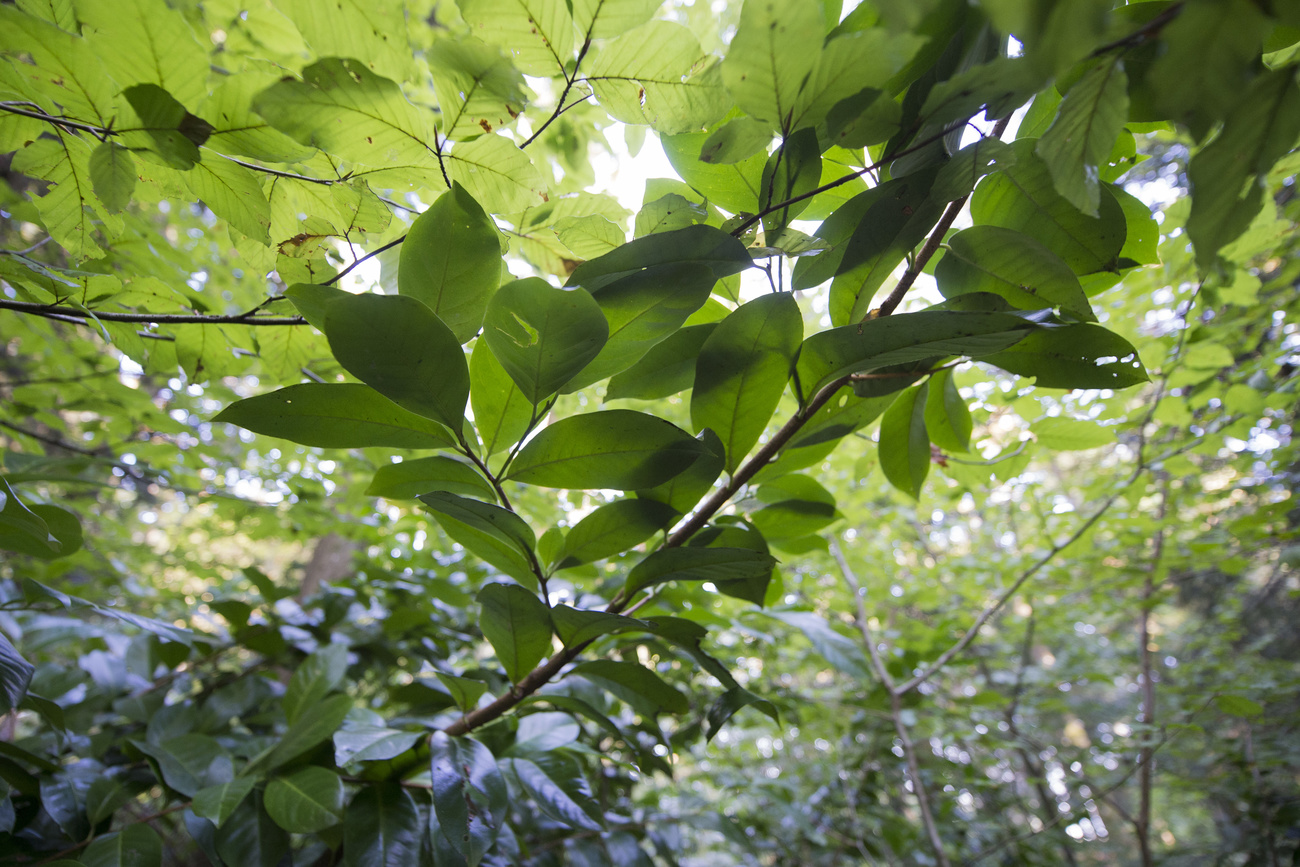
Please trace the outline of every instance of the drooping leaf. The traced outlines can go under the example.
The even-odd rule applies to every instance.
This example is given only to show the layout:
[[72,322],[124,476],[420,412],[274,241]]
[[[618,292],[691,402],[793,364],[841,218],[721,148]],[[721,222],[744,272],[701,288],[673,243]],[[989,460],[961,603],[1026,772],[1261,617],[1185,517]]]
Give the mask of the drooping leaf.
[[766,295],[744,304],[720,323],[704,343],[698,357],[691,403],[691,419],[696,429],[710,428],[718,434],[724,445],[728,471],[734,472],[765,429],[785,389],[793,360],[802,340],[803,328],[802,316],[793,296],[786,292]]
[[680,264],[694,264],[707,267],[716,281],[753,266],[753,261],[742,242],[713,226],[698,225],[671,232],[656,234],[634,240],[605,255],[578,265],[566,285],[581,286],[596,295],[604,288],[625,278],[661,265]]
[[610,378],[605,395],[606,401],[622,398],[649,400],[670,396],[691,387],[694,382],[697,364],[696,360],[705,341],[716,327],[714,322],[682,328],[651,348],[641,359],[624,371]]
[[822,174],[822,159],[815,129],[803,129],[786,137],[781,146],[768,158],[763,171],[759,202],[764,211],[797,197],[801,200],[766,214],[763,218],[765,236],[770,241],[778,239],[782,230],[810,205],[810,200],[804,197],[819,185]]
[[1119,54],[1093,65],[1066,93],[1053,124],[1039,140],[1036,152],[1046,163],[1057,191],[1087,216],[1098,217],[1100,202],[1099,166],[1106,160],[1128,117],[1127,79]]
[[536,764],[530,760],[516,757],[504,759],[503,764],[519,783],[522,789],[546,815],[571,827],[589,831],[601,831],[602,825]]
[[746,548],[712,548],[690,547],[686,548],[664,548],[650,554],[629,572],[625,589],[629,594],[653,585],[675,580],[692,581],[736,581],[769,575],[777,561],[766,553]]
[[468,462],[444,456],[431,456],[383,466],[377,471],[365,493],[390,499],[413,499],[422,494],[437,491],[445,491],[489,501],[494,499],[496,495],[489,481]]
[[652,488],[637,490],[638,497],[662,502],[669,505],[680,515],[690,511],[712,487],[725,468],[725,448],[717,434],[706,428],[699,437],[702,447],[699,454],[687,468],[667,482]]
[[25,696],[35,668],[22,657],[6,637],[0,633],[0,712],[7,713],[17,708]]
[[296,723],[304,714],[308,713],[332,690],[336,688],[345,676],[348,663],[348,650],[346,644],[332,643],[323,646],[304,660],[290,678],[282,702],[287,721],[291,724]]
[[447,534],[485,561],[530,586],[535,586],[536,576],[533,567],[533,548],[536,542],[532,529],[515,513],[497,506],[465,498],[446,492],[432,492],[419,496],[420,500],[434,512],[434,516]]
[[780,721],[775,705],[738,685],[729,689],[717,698],[711,706],[706,716],[708,725],[707,740],[711,741],[725,724],[742,708],[752,706],[776,722]]
[[470,194],[456,183],[414,221],[401,248],[398,273],[399,293],[424,302],[463,344],[478,332],[488,303],[499,284],[503,266],[496,226]]
[[873,677],[865,653],[860,644],[836,630],[821,615],[806,611],[768,611],[763,613],[799,630],[809,641],[817,652],[838,670],[860,681],[869,682]]
[[968,452],[973,425],[970,410],[958,391],[950,369],[932,375],[929,380],[924,411],[924,420],[929,439],[938,447],[949,451]]
[[890,483],[914,499],[918,498],[931,464],[930,440],[926,427],[925,413],[929,384],[925,383],[907,389],[899,394],[882,418],[880,428],[879,454],[881,467]]
[[638,697],[660,712],[682,713],[688,710],[689,704],[685,696],[667,683],[653,671],[637,663],[612,660],[593,660],[577,666],[574,673],[618,686]]
[[491,751],[481,743],[469,737],[449,737],[443,733],[436,733],[431,739],[431,777],[433,788],[433,820],[429,828],[463,857],[468,865],[477,865],[494,843],[509,805],[509,795],[505,779]]
[[266,811],[279,826],[292,833],[313,833],[340,823],[344,800],[343,780],[334,772],[318,766],[308,766],[286,776],[277,777],[268,784],[264,797]]
[[677,512],[666,504],[647,499],[623,499],[601,506],[578,522],[566,535],[562,554],[558,562],[560,568],[601,560],[630,549],[646,540],[669,523]]
[[518,585],[497,583],[486,585],[477,597],[481,608],[479,627],[492,646],[511,681],[517,682],[532,669],[550,651],[552,630],[547,607],[537,596]]
[[185,175],[185,179],[197,197],[215,213],[237,230],[255,241],[269,245],[270,208],[259,182],[251,171],[227,159],[213,156],[207,160],[198,163]]
[[1122,337],[1098,325],[1090,324],[1077,324],[1031,333],[1023,341],[1005,350],[985,356],[982,360],[1013,373],[1034,378],[1038,387],[1059,388],[1122,388],[1148,381],[1148,377],[1134,347]]
[[653,631],[652,624],[629,617],[599,611],[576,609],[561,605],[551,608],[551,617],[557,634],[566,647],[573,647],[607,634],[629,631]]
[[181,170],[192,169],[201,159],[199,149],[206,141],[212,130],[211,124],[189,112],[181,102],[165,89],[155,84],[136,84],[123,91],[123,96],[137,115],[142,129],[152,142],[154,150],[172,167]]
[[546,427],[523,447],[510,467],[507,478],[527,484],[559,488],[628,490],[652,487],[667,481],[690,465],[703,449],[700,443],[676,426],[655,416],[628,410],[609,410],[564,418]]
[[532,418],[534,408],[491,351],[486,340],[480,340],[475,343],[469,363],[471,386],[470,400],[476,429],[484,447],[484,456],[490,456],[513,445],[524,435]]
[[36,207],[51,236],[75,258],[82,259],[100,258],[105,254],[96,237],[95,213],[107,221],[116,220],[93,192],[93,179],[89,168],[90,148],[82,139],[59,130],[53,138],[42,137],[15,154],[12,164],[14,170],[48,181],[53,185],[36,202]]

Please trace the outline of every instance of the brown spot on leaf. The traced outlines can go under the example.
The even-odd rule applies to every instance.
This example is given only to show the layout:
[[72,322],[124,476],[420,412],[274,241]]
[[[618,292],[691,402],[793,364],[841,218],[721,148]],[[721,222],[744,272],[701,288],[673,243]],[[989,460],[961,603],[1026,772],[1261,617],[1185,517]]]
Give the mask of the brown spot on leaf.
[[479,119],[478,125],[487,133],[491,133],[494,129],[487,119]]

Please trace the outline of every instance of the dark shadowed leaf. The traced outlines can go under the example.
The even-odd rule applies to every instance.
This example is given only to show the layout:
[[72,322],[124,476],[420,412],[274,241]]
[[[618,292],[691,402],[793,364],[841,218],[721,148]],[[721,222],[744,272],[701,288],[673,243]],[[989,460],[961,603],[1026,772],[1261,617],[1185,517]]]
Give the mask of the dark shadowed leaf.
[[481,607],[479,625],[483,634],[492,645],[501,664],[512,681],[517,682],[533,668],[551,649],[552,629],[547,606],[536,596],[517,584],[488,584],[477,596]]

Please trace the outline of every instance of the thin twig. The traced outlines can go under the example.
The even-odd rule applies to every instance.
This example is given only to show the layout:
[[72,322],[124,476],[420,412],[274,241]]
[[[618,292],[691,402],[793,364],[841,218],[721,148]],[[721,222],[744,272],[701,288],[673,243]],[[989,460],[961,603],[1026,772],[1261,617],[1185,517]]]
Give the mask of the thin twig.
[[403,234],[402,236],[362,256],[349,265],[332,277],[324,281],[321,285],[329,286],[337,282],[346,275],[362,263],[386,251],[403,243],[407,239],[407,234]]
[[305,324],[306,320],[301,317],[248,317],[245,313],[224,315],[193,314],[121,313],[102,311],[86,311],[68,307],[0,299],[0,309],[7,309],[48,318],[82,323],[89,319],[116,322],[147,324],[237,324],[264,326],[288,326]]

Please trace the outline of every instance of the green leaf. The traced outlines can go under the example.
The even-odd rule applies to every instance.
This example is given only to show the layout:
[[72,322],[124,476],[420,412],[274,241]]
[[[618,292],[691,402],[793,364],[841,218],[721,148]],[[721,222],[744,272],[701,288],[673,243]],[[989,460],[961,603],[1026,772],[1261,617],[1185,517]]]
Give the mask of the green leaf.
[[461,431],[469,390],[468,364],[458,338],[422,303],[407,296],[359,295],[338,291],[325,309],[324,330],[336,359],[346,370],[389,399],[411,412],[441,422],[453,431]]
[[793,131],[797,113],[806,113],[809,101],[800,99],[801,90],[817,63],[826,25],[820,9],[813,3],[784,3],[777,0],[747,0],[742,7],[739,25],[722,66],[722,77],[737,105],[749,115],[785,132]]
[[129,150],[112,142],[104,142],[97,146],[90,155],[88,165],[90,175],[95,193],[110,211],[117,213],[123,210],[129,204],[136,181],[134,161]]
[[801,82],[790,115],[789,129],[809,128],[821,123],[836,105],[860,92],[884,87],[890,79],[916,52],[925,42],[925,38],[917,35],[896,32],[883,28],[872,28],[851,33],[830,40],[818,51],[812,52],[815,62],[806,79]]
[[98,837],[81,853],[80,863],[89,867],[159,867],[162,863],[162,843],[156,832],[146,823],[129,824],[121,830]]
[[514,777],[526,795],[532,798],[543,813],[559,822],[574,828],[596,832],[603,830],[602,825],[536,764],[524,758],[505,758],[502,763]]
[[634,234],[639,237],[659,232],[673,231],[693,225],[705,223],[709,217],[704,206],[691,201],[681,195],[670,193],[644,205],[636,216],[634,224]]
[[319,57],[361,58],[374,73],[399,81],[414,78],[413,53],[408,39],[404,5],[397,0],[338,0],[323,6],[311,0],[276,0],[276,5],[292,19],[296,28]]
[[207,140],[213,128],[204,120],[190,113],[183,104],[165,89],[155,84],[138,84],[123,90],[123,95],[138,117],[142,128],[148,135],[156,151],[173,169],[186,170],[193,168],[201,159],[199,149]]
[[985,362],[1019,375],[1034,378],[1037,386],[1051,388],[1087,388],[1118,389],[1148,381],[1148,377],[1134,347],[1126,339],[1095,324],[1076,324],[1030,333],[1023,341],[1009,349],[981,358]]
[[209,53],[200,45],[181,13],[171,8],[162,0],[95,0],[76,4],[78,16],[99,56],[118,85],[123,88],[142,83],[156,85],[164,89],[185,105],[193,107],[208,94]]
[[0,51],[30,55],[34,64],[23,70],[23,76],[42,94],[62,106],[67,115],[104,125],[114,115],[113,98],[118,89],[109,77],[97,52],[86,39],[76,36],[9,5],[0,7]]
[[95,212],[108,223],[117,221],[93,192],[93,180],[89,166],[90,148],[83,140],[57,129],[53,138],[45,137],[33,142],[13,156],[12,169],[53,184],[45,194],[36,200],[36,207],[51,236],[75,258],[84,259],[98,258],[105,255],[96,238]]
[[444,135],[453,140],[470,138],[509,125],[523,109],[526,101],[523,77],[497,48],[475,39],[440,38],[425,52],[442,115],[441,127]]
[[205,787],[196,792],[191,803],[191,808],[196,815],[209,819],[219,828],[230,817],[256,785],[258,780],[248,777],[238,777],[230,781]]
[[254,110],[291,138],[351,161],[375,167],[403,164],[439,177],[438,162],[432,147],[435,140],[429,113],[409,103],[395,82],[376,75],[360,60],[330,58],[304,68],[301,80],[283,79],[265,90],[253,103]]
[[663,0],[575,0],[572,4],[573,19],[578,32],[586,39],[606,39],[620,34],[649,20],[661,4]]
[[580,288],[559,290],[538,277],[512,281],[502,287],[488,304],[484,338],[494,355],[528,401],[535,405],[540,404],[562,387],[599,354],[606,341],[609,327],[600,307],[588,292]]
[[265,810],[279,826],[292,833],[313,833],[340,823],[344,801],[344,788],[342,779],[335,773],[322,767],[308,766],[289,775],[275,778],[268,784],[264,797]]
[[691,387],[694,383],[698,355],[705,341],[716,327],[716,323],[706,323],[682,328],[651,348],[641,359],[627,369],[611,378],[606,388],[605,400],[610,401],[621,398],[651,400],[670,396]]
[[492,353],[486,339],[475,342],[469,364],[470,376],[472,385],[470,399],[476,429],[484,447],[484,456],[490,456],[515,444],[527,432],[534,408]]
[[313,149],[302,145],[275,129],[263,118],[253,111],[252,106],[257,95],[278,80],[279,76],[269,72],[259,73],[252,69],[245,69],[238,75],[225,76],[197,111],[211,126],[212,130],[205,146],[220,153],[238,155],[271,162],[298,162],[313,155]]
[[760,153],[765,155],[767,146],[771,143],[773,136],[770,125],[748,117],[742,117],[724,123],[707,136],[699,152],[698,158],[700,162],[718,165],[732,165]]
[[654,628],[652,624],[632,618],[600,611],[574,609],[563,605],[558,605],[550,609],[551,618],[557,634],[566,647],[574,647],[606,634],[634,631],[653,632]]
[[640,664],[613,660],[594,660],[575,666],[573,673],[602,682],[608,682],[624,689],[647,701],[658,712],[685,713],[690,709],[686,696],[668,684],[654,672]]
[[1116,269],[1119,252],[1125,243],[1126,227],[1123,211],[1112,197],[1101,197],[1099,218],[1088,217],[1057,192],[1049,168],[1035,152],[1036,139],[1021,139],[1014,143],[1015,161],[1013,165],[989,176],[978,186],[971,199],[971,212],[974,222],[1017,230],[1037,240],[1065,261],[1077,275]]
[[711,706],[706,716],[707,724],[707,741],[711,741],[736,712],[747,706],[752,706],[779,724],[779,715],[775,706],[771,702],[760,698],[742,687],[736,686],[729,689],[717,698]]
[[236,402],[214,417],[213,421],[230,423],[264,435],[284,438],[305,445],[330,448],[380,447],[422,449],[450,447],[455,441],[450,431],[444,426],[403,409],[368,386],[354,383],[306,383]]
[[604,559],[628,550],[645,541],[672,521],[677,511],[666,504],[647,499],[625,499],[601,506],[586,516],[567,532],[558,565],[563,568]]
[[590,82],[599,103],[614,119],[633,124],[645,124],[665,135],[696,131],[720,118],[727,110],[726,94],[717,72],[692,32],[681,24],[660,20],[652,20],[620,36],[594,51],[586,77]]
[[918,498],[931,464],[931,443],[926,428],[925,413],[927,402],[928,382],[902,391],[881,419],[879,442],[879,458],[883,472],[892,485],[914,499]]
[[827,138],[835,145],[847,149],[865,147],[887,141],[899,132],[902,113],[901,106],[889,93],[873,88],[866,88],[859,92],[851,95],[834,104],[826,116]]
[[[386,761],[404,753],[424,737],[421,732],[392,729],[381,726],[363,726],[337,731],[334,736],[335,762],[340,766],[367,761]],[[486,685],[479,682],[481,694]],[[448,676],[440,674],[440,680]],[[465,679],[451,678],[456,681]]]
[[1057,191],[1082,212],[1093,217],[1099,216],[1100,197],[1099,166],[1107,161],[1116,140],[1128,119],[1128,94],[1127,81],[1120,55],[1116,54],[1093,65],[1066,93],[1053,124],[1038,142],[1036,152],[1046,163]]
[[[788,200],[808,194],[819,185],[822,174],[822,163],[816,130],[803,129],[786,137],[782,144],[767,160],[762,177],[759,201],[764,210]],[[770,242],[776,240],[785,227],[812,203],[805,197],[800,201],[765,215],[763,221],[765,236]]]
[[698,357],[691,404],[691,419],[695,429],[712,428],[724,443],[728,471],[733,472],[758,440],[776,409],[788,381],[793,360],[802,341],[803,325],[801,313],[793,295],[774,292],[744,304],[720,323],[704,343]]
[[934,357],[961,355],[978,357],[1003,350],[1022,340],[1038,326],[1033,321],[1014,314],[934,310],[892,315],[818,333],[804,341],[795,367],[802,396],[808,399],[825,386],[845,375]]
[[415,499],[421,494],[437,491],[444,491],[485,500],[494,500],[496,495],[489,481],[472,465],[462,460],[441,456],[431,456],[381,466],[364,493],[389,499]]
[[353,699],[346,695],[334,695],[326,698],[314,706],[312,713],[292,724],[279,741],[270,751],[252,762],[242,773],[270,772],[292,761],[334,735],[353,706]]
[[1220,248],[1242,235],[1262,208],[1265,194],[1263,179],[1274,163],[1291,149],[1300,135],[1300,90],[1290,69],[1275,71],[1261,76],[1239,100],[1216,138],[1192,157],[1188,167],[1188,176],[1192,190],[1192,204],[1186,227],[1195,249],[1197,262],[1203,268],[1211,267]]
[[551,649],[552,630],[547,607],[537,596],[518,585],[497,583],[485,586],[477,596],[481,609],[479,620],[480,630],[492,645],[508,677],[516,683],[532,670]]
[[[715,134],[692,132],[660,137],[663,150],[673,168],[682,179],[711,203],[734,214],[755,212],[760,209],[759,200],[763,170],[767,160],[766,150],[760,150],[749,156],[732,163],[719,163],[703,161],[703,149]],[[770,127],[763,123],[759,124],[770,142],[771,136]]]
[[224,863],[246,865],[250,867],[278,867],[289,853],[290,838],[288,833],[275,824],[265,809],[262,793],[256,789],[239,806],[223,825],[213,836],[216,854]]
[[438,522],[453,540],[463,545],[480,558],[511,576],[534,587],[537,576],[533,568],[533,550],[536,540],[532,529],[515,513],[497,506],[468,499],[446,492],[431,492],[418,498],[433,511]]
[[490,299],[498,286],[503,268],[497,228],[491,219],[462,186],[455,184],[414,221],[401,248],[398,275],[399,292],[422,302],[434,312],[463,344],[478,332]]
[[951,370],[943,370],[930,376],[924,411],[924,422],[930,440],[937,446],[948,451],[967,452],[973,427],[970,410],[958,391]]
[[290,678],[281,703],[288,722],[293,725],[306,713],[310,713],[326,695],[340,684],[346,674],[348,663],[348,647],[337,642],[322,646],[304,660]]
[[14,534],[28,537],[39,545],[52,552],[61,551],[61,545],[57,537],[52,534],[48,525],[42,517],[22,502],[4,477],[0,475],[0,529]]
[[481,743],[468,737],[449,737],[440,731],[431,737],[431,774],[433,815],[430,830],[441,837],[471,865],[477,865],[495,841],[509,804],[509,792],[504,778],[491,751]]
[[344,824],[342,864],[346,867],[405,867],[419,862],[421,832],[419,812],[414,800],[396,780],[363,787],[348,805]]
[[546,427],[520,450],[508,473],[510,479],[527,484],[558,488],[627,490],[652,487],[664,482],[686,469],[702,451],[701,444],[671,423],[652,415],[626,410],[610,410],[562,418]]
[[17,708],[25,696],[35,668],[23,658],[4,635],[0,633],[0,713],[9,713]]
[[574,34],[573,20],[567,3],[563,0],[457,0],[461,13],[475,35],[486,42],[499,46],[510,55],[516,67],[526,74],[547,77],[557,76],[572,59]]
[[1092,421],[1057,416],[1044,418],[1034,422],[1030,428],[1041,445],[1056,451],[1085,450],[1097,448],[1113,443],[1116,438],[1116,430],[1112,427],[1105,427]]
[[437,679],[445,687],[455,703],[463,712],[468,713],[477,707],[480,699],[487,689],[487,684],[477,680],[449,675],[441,672],[435,672]]
[[579,256],[585,259],[594,258],[616,249],[626,241],[625,233],[619,225],[600,215],[594,214],[584,216],[564,217],[557,221],[553,227],[562,243]]
[[225,220],[235,229],[254,240],[269,245],[270,207],[259,182],[253,172],[229,160],[215,156],[196,165],[184,177],[193,192],[218,216]]
[[675,264],[693,264],[707,267],[716,281],[753,266],[753,261],[743,243],[720,229],[705,225],[698,225],[671,232],[660,233],[636,239],[605,255],[579,265],[574,271],[566,285],[584,287],[595,296],[602,290],[624,279],[653,269],[657,266]]
[[1263,713],[1264,707],[1259,703],[1243,696],[1228,694],[1221,694],[1214,697],[1215,703],[1222,711],[1231,715],[1245,718],[1256,717]]
[[447,172],[454,181],[459,182],[490,213],[512,213],[532,207],[548,200],[543,178],[526,154],[508,138],[496,135],[484,135],[474,140],[458,143],[452,151],[444,154]]
[[864,651],[860,644],[836,630],[821,616],[812,612],[800,611],[771,611],[763,613],[767,616],[780,621],[800,631],[809,641],[815,650],[835,668],[849,676],[865,683],[874,680]]
[[698,456],[687,468],[667,482],[653,488],[638,490],[637,497],[654,500],[668,504],[681,515],[693,509],[703,496],[709,492],[725,467],[725,448],[716,433],[706,428],[699,437],[702,447]]
[[671,581],[740,581],[769,575],[777,561],[765,552],[742,548],[711,548],[691,547],[661,549],[650,554],[629,572],[625,589],[626,593],[631,594],[650,586]]
[[941,201],[954,201],[968,194],[974,189],[981,178],[988,174],[1009,168],[1015,161],[1015,151],[1011,144],[990,137],[980,139],[956,152],[940,169],[930,190],[932,196]]
[[994,226],[976,226],[957,233],[948,240],[948,250],[935,269],[935,278],[944,297],[950,298],[969,293],[988,292],[1004,298],[1014,307],[1031,310],[1047,307],[1058,307],[1080,319],[1095,321],[1095,316],[1078,278],[1063,260],[1036,240],[1020,232]]

